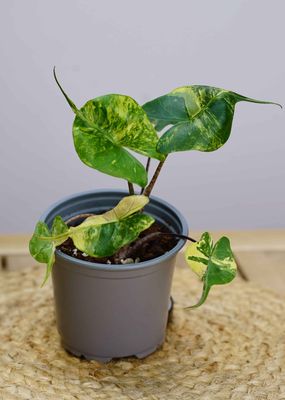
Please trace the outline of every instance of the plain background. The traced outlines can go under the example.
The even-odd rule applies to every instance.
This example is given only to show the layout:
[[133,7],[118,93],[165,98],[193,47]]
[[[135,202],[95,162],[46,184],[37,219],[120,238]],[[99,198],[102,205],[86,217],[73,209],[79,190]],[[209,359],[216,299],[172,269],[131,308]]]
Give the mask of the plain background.
[[[1,84],[0,155],[1,180],[0,229],[2,233],[31,232],[39,216],[50,204],[71,193],[109,187],[126,188],[125,182],[102,174],[83,165],[73,149],[71,130],[73,115],[52,79],[52,66],[56,65],[59,78],[67,92],[79,107],[90,99],[110,92],[128,94],[141,103],[183,85],[204,84],[230,89],[250,97],[275,101],[285,104],[284,85],[285,58],[284,53],[285,26],[284,22],[285,4],[284,0],[218,0],[212,1],[122,0],[118,1],[72,0],[0,0],[0,51],[1,56],[0,79]],[[174,204],[187,216],[191,229],[237,229],[285,227],[285,168],[284,153],[285,147],[284,110],[274,106],[239,103],[236,108],[231,138],[224,147],[213,153],[190,152],[173,154],[169,158],[157,183],[154,193]]]

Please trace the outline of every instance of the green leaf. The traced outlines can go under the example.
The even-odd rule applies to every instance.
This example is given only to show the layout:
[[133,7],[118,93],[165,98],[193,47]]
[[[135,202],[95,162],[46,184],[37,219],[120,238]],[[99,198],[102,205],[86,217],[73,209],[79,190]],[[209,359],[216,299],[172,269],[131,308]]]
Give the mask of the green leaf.
[[189,245],[185,253],[186,260],[190,267],[199,277],[203,282],[203,290],[202,295],[198,303],[190,308],[195,308],[201,306],[206,300],[210,290],[213,285],[219,285],[228,283],[232,281],[236,275],[237,268],[231,248],[229,239],[223,236],[213,247],[213,242],[209,233],[205,232],[201,237],[200,241]]
[[111,256],[122,247],[136,240],[141,232],[151,226],[154,220],[151,216],[143,214],[136,214],[125,219],[114,222],[101,225],[89,226],[81,227],[81,229],[72,233],[71,237],[76,247],[90,256],[99,257]]
[[87,165],[109,175],[125,179],[142,187],[145,187],[147,183],[147,173],[144,167],[127,149],[134,151],[145,156],[163,160],[166,156],[157,152],[156,148],[158,141],[158,136],[142,107],[131,97],[117,94],[111,94],[95,98],[88,101],[79,111],[63,90],[54,74],[56,81],[69,104],[76,115],[73,125],[73,136],[75,148],[81,160]]
[[46,274],[42,286],[47,281],[50,275],[52,268],[55,259],[54,254],[56,246],[62,244],[68,237],[68,228],[60,216],[56,216],[53,222],[52,228],[50,233],[48,226],[43,222],[38,222],[35,229],[34,233],[29,243],[29,249],[30,253],[38,262],[47,264]]
[[143,107],[158,132],[170,125],[161,137],[157,146],[157,150],[163,154],[167,154],[180,151],[193,150],[208,152],[216,150],[226,143],[230,135],[236,102],[243,101],[265,104],[280,104],[264,101],[260,101],[248,98],[233,92],[209,86],[201,86],[195,85],[182,87],[174,90],[168,94],[157,98],[145,104]]
[[[54,237],[55,245],[57,246],[63,243],[65,239],[66,235],[64,234],[68,234],[68,232],[69,228],[60,216],[56,216],[53,221],[52,227],[51,230],[51,236]],[[59,237],[58,239],[56,238]]]
[[88,218],[79,225],[75,227],[68,227],[60,216],[55,217],[50,231],[48,227],[44,222],[38,222],[29,244],[30,253],[38,262],[47,264],[46,274],[43,284],[46,282],[50,275],[55,259],[54,253],[57,246],[61,244],[70,237],[73,241],[75,246],[80,250],[91,256],[100,257],[112,255],[123,246],[130,243],[136,239],[142,231],[148,228],[154,221],[153,217],[141,213],[135,214],[142,209],[149,201],[148,197],[141,195],[134,195],[123,198],[112,210],[100,215],[95,215]]

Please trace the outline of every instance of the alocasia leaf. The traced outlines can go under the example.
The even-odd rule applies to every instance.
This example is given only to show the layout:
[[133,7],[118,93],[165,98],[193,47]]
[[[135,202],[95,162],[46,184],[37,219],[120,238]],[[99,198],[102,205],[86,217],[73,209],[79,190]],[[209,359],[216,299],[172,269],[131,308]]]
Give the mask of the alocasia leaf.
[[111,256],[122,247],[137,239],[140,233],[151,226],[154,220],[151,216],[144,214],[135,214],[125,219],[101,225],[80,227],[80,230],[75,231],[70,234],[76,248],[91,256],[100,257]]
[[113,209],[99,215],[95,215],[88,218],[79,225],[75,227],[68,227],[60,216],[55,217],[50,231],[48,227],[44,222],[38,222],[36,226],[35,231],[30,241],[29,247],[31,255],[39,262],[47,264],[46,275],[43,284],[46,282],[51,272],[55,259],[54,253],[57,246],[61,244],[70,237],[73,241],[75,246],[80,250],[91,256],[98,257],[111,256],[118,250],[125,245],[135,240],[141,232],[151,226],[154,220],[151,216],[142,213],[138,213],[149,201],[148,197],[141,195],[134,195],[123,198]]
[[197,304],[188,308],[195,308],[201,306],[206,300],[210,290],[213,285],[219,285],[228,283],[232,281],[236,275],[237,268],[231,248],[229,239],[225,237],[221,237],[214,246],[210,233],[206,232],[201,237],[201,238],[198,242],[190,244],[186,250],[185,254],[185,258],[190,267],[199,277],[203,282],[203,290],[201,298]]
[[222,146],[229,138],[233,119],[235,106],[237,102],[244,101],[265,104],[280,104],[264,101],[260,101],[248,98],[233,92],[209,86],[195,86],[187,86],[176,89],[166,95],[157,98],[145,104],[143,108],[154,125],[157,131],[167,128],[157,144],[157,150],[164,154],[180,151],[193,150],[208,152],[216,150]]
[[[68,227],[61,217],[59,216],[58,216],[54,218],[51,230],[51,234],[54,238],[55,237],[61,236],[68,233]],[[55,240],[55,245],[57,246],[63,243],[63,238],[59,237],[61,238]]]
[[147,229],[155,220],[148,215],[142,214],[132,215],[144,207],[149,201],[148,197],[141,195],[134,195],[123,198],[112,210],[103,213],[105,214],[91,216],[78,226],[70,229],[69,235],[72,239],[76,248],[91,256],[98,257],[110,256],[125,245],[135,240],[143,230]]
[[111,94],[95,98],[89,101],[79,110],[69,98],[63,90],[54,74],[57,84],[67,100],[70,106],[76,115],[73,125],[73,136],[75,148],[81,160],[87,165],[109,175],[125,179],[142,187],[145,187],[147,183],[147,173],[144,167],[127,149],[131,150],[143,155],[161,160],[166,157],[155,150],[158,142],[158,136],[142,107],[131,97],[117,94]]
[[52,227],[50,231],[47,225],[43,222],[38,222],[35,229],[34,233],[30,241],[29,245],[29,249],[30,253],[38,262],[47,264],[46,274],[44,279],[43,284],[46,282],[50,275],[55,258],[54,256],[55,248],[64,242],[68,237],[68,227],[59,215],[54,219]]

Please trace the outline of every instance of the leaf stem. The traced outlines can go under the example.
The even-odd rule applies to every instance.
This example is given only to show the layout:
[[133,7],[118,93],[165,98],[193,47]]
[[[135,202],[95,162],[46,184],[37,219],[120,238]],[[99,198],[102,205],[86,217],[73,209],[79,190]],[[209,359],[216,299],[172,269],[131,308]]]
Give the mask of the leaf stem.
[[163,165],[166,159],[166,158],[162,161],[160,161],[149,184],[144,190],[143,194],[148,197],[149,197],[152,191],[157,179],[159,175]]
[[146,172],[150,171],[149,170],[151,159],[152,158],[148,157],[146,165]]
[[150,240],[151,240],[158,236],[163,235],[178,237],[182,239],[188,240],[194,243],[198,241],[192,238],[185,235],[168,232],[153,232],[139,239],[135,242],[133,246],[124,249],[123,254],[122,252],[123,257],[121,255],[121,258],[126,258],[133,254],[134,253],[146,243]]
[[76,220],[81,218],[81,219],[90,217],[96,215],[94,214],[89,213],[85,213],[83,214],[79,214],[72,217],[65,221],[65,222],[67,225]]
[[[148,157],[145,169],[146,169],[147,174],[148,173],[150,165],[151,159],[152,158]],[[141,188],[140,194],[142,195],[145,189],[145,187]]]
[[134,195],[135,191],[134,193],[134,187],[132,183],[128,181],[129,196],[130,195]]

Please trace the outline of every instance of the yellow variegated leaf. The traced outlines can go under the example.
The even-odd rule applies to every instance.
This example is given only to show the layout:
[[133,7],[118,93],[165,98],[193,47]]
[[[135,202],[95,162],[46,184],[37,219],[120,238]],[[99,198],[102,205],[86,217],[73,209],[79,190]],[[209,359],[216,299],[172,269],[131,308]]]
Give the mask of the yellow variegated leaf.
[[185,257],[187,262],[190,266],[193,272],[197,274],[200,279],[202,279],[207,269],[208,261],[212,250],[213,242],[208,232],[205,232],[202,236],[199,242],[191,243],[187,248],[185,252]]
[[[100,225],[117,221],[125,218],[144,208],[149,201],[149,197],[142,195],[134,195],[128,196],[123,198],[114,208],[100,215],[95,215],[87,218],[80,226],[81,227]],[[78,230],[78,227],[74,228]]]
[[[90,248],[94,249],[94,243],[98,241],[99,235],[103,236],[103,232],[109,232],[109,235],[113,234],[118,235],[119,230],[115,227],[123,226],[123,224],[118,224],[120,221],[125,220],[130,216],[140,210],[149,202],[149,198],[143,195],[134,195],[125,197],[112,209],[100,215],[95,215],[88,218],[82,223],[79,226],[70,228],[70,236],[78,249],[85,252],[90,255],[95,256],[100,256],[94,253],[94,251],[90,252]],[[118,223],[112,227],[101,229],[104,225],[113,223]],[[147,224],[149,224],[151,220],[147,219]],[[128,225],[129,227],[132,221],[128,221]]]
[[124,198],[118,203],[118,205],[111,210],[105,213],[104,216],[109,222],[123,219],[128,217],[133,214],[142,209],[149,203],[149,199],[147,196],[141,195],[132,195]]
[[141,213],[137,213],[126,218],[103,224],[102,225],[86,226],[77,231],[73,232],[71,236],[76,248],[91,256],[100,257],[111,256],[122,247],[136,240],[141,232],[148,228],[153,224],[154,220],[151,216]]

